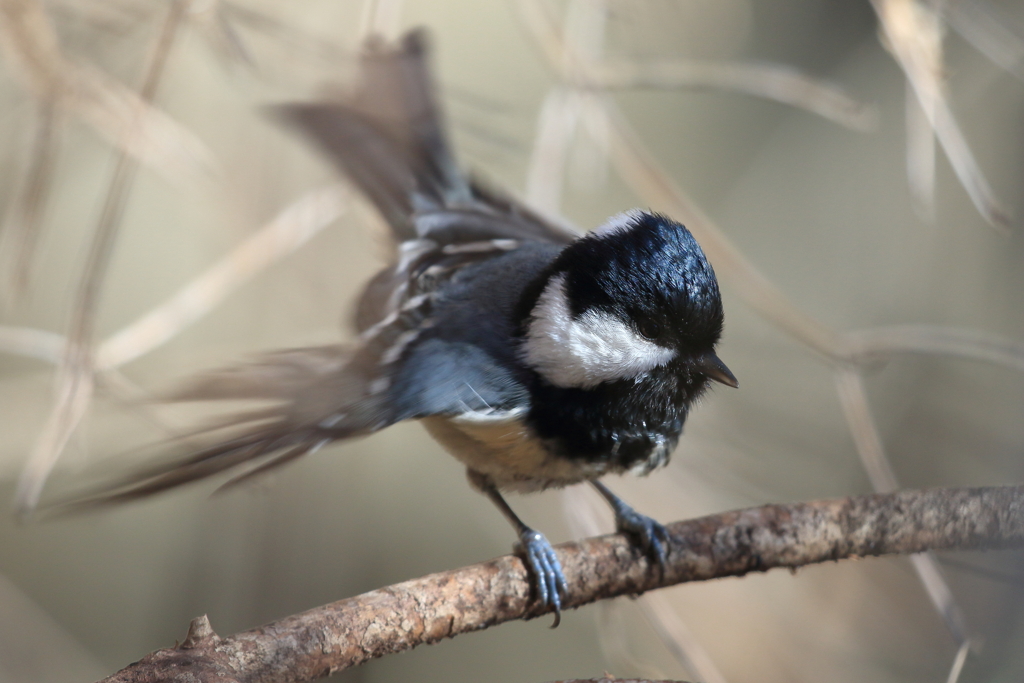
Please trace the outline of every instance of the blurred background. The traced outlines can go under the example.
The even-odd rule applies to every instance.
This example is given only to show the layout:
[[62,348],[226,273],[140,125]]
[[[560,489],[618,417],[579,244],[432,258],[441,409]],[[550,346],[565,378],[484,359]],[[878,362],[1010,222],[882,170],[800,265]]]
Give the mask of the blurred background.
[[[808,2],[804,0],[449,0],[445,2],[334,0],[0,0],[0,498],[17,509],[143,461],[150,445],[189,426],[201,411],[146,401],[190,374],[266,351],[346,339],[351,297],[389,256],[379,220],[315,153],[264,115],[264,104],[315,98],[348,82],[362,37],[426,24],[432,33],[438,82],[463,165],[587,230],[634,205],[667,211],[694,230],[723,282],[727,322],[720,354],[741,381],[740,390],[716,389],[693,414],[670,467],[646,478],[607,482],[641,511],[667,521],[759,504],[843,496],[893,488],[1003,484],[1023,478],[1024,232],[1024,4],[1007,0]],[[98,679],[184,636],[190,618],[206,613],[222,635],[374,588],[508,553],[514,536],[489,503],[466,485],[462,468],[411,423],[358,442],[332,447],[249,486],[214,496],[215,482],[82,517],[18,524],[14,513],[0,516],[0,683]],[[603,675],[718,681],[1017,681],[1024,677],[1024,556],[1018,551],[863,560],[680,587],[569,612],[554,632],[546,619],[507,625],[377,661],[336,676],[344,681],[540,681]],[[556,542],[613,528],[593,492],[579,488],[512,499],[522,517]]]

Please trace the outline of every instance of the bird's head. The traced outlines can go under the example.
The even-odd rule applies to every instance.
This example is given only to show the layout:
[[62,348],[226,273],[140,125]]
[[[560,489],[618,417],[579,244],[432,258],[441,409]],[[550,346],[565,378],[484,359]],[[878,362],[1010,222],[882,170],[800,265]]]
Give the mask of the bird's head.
[[633,211],[611,218],[606,224],[576,241],[562,251],[532,292],[527,292],[522,359],[552,385],[564,388],[590,389],[602,383],[640,378],[661,367],[687,375],[702,386],[709,379],[736,387],[738,381],[714,353],[723,328],[723,308],[715,274],[695,239],[684,226],[656,213]]

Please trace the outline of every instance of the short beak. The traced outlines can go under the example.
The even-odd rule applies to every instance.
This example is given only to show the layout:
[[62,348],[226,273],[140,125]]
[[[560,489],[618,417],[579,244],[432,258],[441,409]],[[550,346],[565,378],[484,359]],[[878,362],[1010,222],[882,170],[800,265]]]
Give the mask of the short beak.
[[715,353],[711,352],[701,355],[696,364],[696,369],[704,374],[709,378],[715,381],[734,388],[738,388],[738,380],[723,362],[719,359]]

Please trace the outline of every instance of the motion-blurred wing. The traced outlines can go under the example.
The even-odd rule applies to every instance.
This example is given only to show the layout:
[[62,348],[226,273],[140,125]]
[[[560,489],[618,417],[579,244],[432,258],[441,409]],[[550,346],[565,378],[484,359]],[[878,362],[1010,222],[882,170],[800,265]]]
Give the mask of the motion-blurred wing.
[[535,213],[517,201],[468,178],[458,168],[450,148],[429,67],[425,31],[416,30],[409,33],[396,45],[389,45],[376,38],[369,41],[363,53],[356,88],[342,101],[289,104],[273,108],[281,119],[301,132],[366,194],[389,224],[396,242],[428,238],[443,243],[505,238],[529,239],[567,244],[579,236],[573,229]]
[[[466,267],[480,264],[531,244],[549,257],[578,236],[573,230],[538,215],[514,199],[467,178],[454,164],[428,66],[424,32],[412,31],[396,45],[370,40],[361,59],[358,82],[350,97],[341,102],[284,105],[275,109],[278,115],[314,142],[371,200],[389,224],[398,247],[398,260],[370,281],[359,300],[355,323],[360,337],[353,347],[330,346],[274,352],[250,362],[202,375],[168,397],[176,401],[259,401],[259,408],[223,417],[169,448],[190,453],[130,475],[72,503],[73,507],[129,500],[235,469],[242,471],[229,484],[286,463],[336,440],[368,434],[400,420],[431,413],[483,408],[510,394],[509,370],[493,367],[492,358],[468,358],[466,348],[424,332],[434,326],[438,294]],[[478,369],[470,381],[447,387],[453,371],[469,366]],[[400,362],[412,353],[418,353],[414,371]],[[429,337],[433,353],[425,355],[422,345]],[[507,274],[522,278],[521,267]]]

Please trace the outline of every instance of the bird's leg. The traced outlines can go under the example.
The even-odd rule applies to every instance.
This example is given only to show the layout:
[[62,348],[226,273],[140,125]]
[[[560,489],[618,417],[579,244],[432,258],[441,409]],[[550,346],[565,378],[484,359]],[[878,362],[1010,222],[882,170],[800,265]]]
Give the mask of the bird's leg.
[[472,470],[467,470],[467,476],[474,487],[489,498],[499,509],[513,526],[519,536],[519,540],[513,549],[523,556],[525,562],[537,581],[538,596],[542,604],[553,606],[555,618],[552,628],[558,627],[560,621],[561,598],[566,589],[566,581],[560,564],[550,543],[543,534],[525,525],[506,502],[489,477]]
[[617,531],[628,534],[635,538],[647,554],[657,561],[662,572],[664,572],[669,549],[668,533],[665,527],[650,517],[639,513],[613,493],[601,482],[592,479],[591,484],[606,500],[614,511]]

